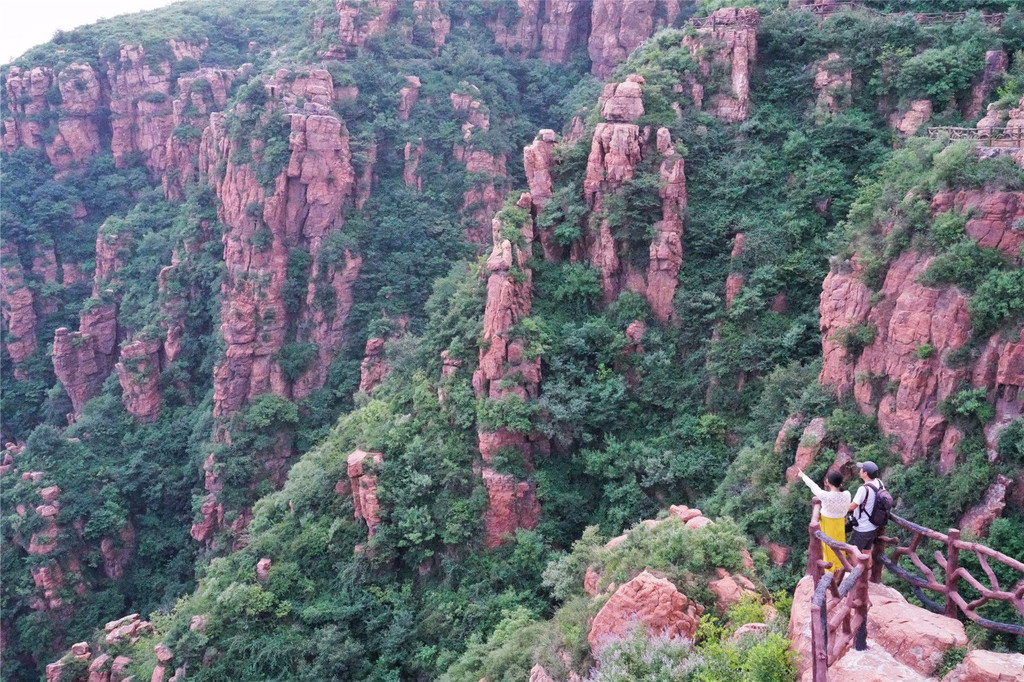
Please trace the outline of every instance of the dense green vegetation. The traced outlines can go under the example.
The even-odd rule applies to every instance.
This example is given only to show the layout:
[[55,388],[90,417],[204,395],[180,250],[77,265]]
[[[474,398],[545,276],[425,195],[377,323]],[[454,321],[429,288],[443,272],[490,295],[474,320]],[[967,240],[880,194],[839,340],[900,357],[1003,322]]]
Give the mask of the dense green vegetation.
[[[490,112],[490,128],[472,133],[475,147],[506,156],[510,188],[526,185],[519,150],[538,131],[583,116],[583,141],[557,148],[554,195],[537,222],[568,248],[606,217],[630,264],[645,268],[653,223],[661,219],[657,167],[650,157],[598,215],[587,209],[582,190],[599,89],[583,52],[565,66],[501,54],[486,23],[514,2],[445,2],[454,30],[437,55],[428,37],[391,28],[355,58],[326,64],[336,85],[359,88],[359,100],[332,105],[348,131],[357,177],[375,155],[373,198],[360,209],[346,206],[344,229],[326,240],[327,261],[339,263],[350,250],[363,258],[343,347],[330,366],[325,386],[300,402],[265,394],[222,423],[214,422],[211,376],[225,348],[219,332],[223,256],[216,198],[204,182],[188,185],[184,202],[166,201],[137,159],[118,170],[107,153],[57,179],[40,152],[22,149],[2,159],[4,242],[15,245],[31,288],[55,305],[39,320],[37,353],[19,367],[28,379],[12,383],[10,358],[4,355],[3,435],[27,444],[17,469],[45,473],[41,481],[15,480],[2,491],[5,677],[31,680],[71,642],[95,638],[95,627],[132,611],[150,614],[159,632],[127,650],[139,679],[150,675],[155,642],[165,641],[193,680],[374,679],[521,680],[537,660],[554,672],[600,664],[590,679],[787,680],[793,675],[780,618],[766,635],[731,642],[735,628],[764,616],[756,599],[706,618],[693,644],[630,636],[597,653],[587,646],[587,621],[601,605],[581,593],[587,566],[619,585],[646,567],[660,572],[701,604],[714,602],[706,584],[718,567],[742,572],[741,547],[752,550],[761,596],[792,588],[804,567],[807,491],[784,485],[792,448],[773,448],[780,426],[790,414],[827,417],[824,450],[807,473],[820,478],[841,444],[891,470],[890,487],[901,492],[900,514],[943,529],[977,501],[991,480],[1024,466],[1024,430],[1019,421],[1004,432],[997,465],[988,462],[982,426],[993,417],[987,395],[964,385],[942,407],[964,434],[953,474],[943,477],[930,459],[904,468],[869,418],[821,387],[818,299],[830,256],[858,254],[876,291],[892,261],[909,248],[936,256],[923,283],[956,286],[968,294],[975,338],[960,360],[967,363],[992,333],[1018,330],[1024,315],[1020,262],[965,236],[966,215],[928,213],[930,197],[949,188],[1023,189],[1024,173],[1007,157],[979,161],[968,145],[921,139],[898,142],[884,115],[924,96],[933,99],[938,124],[958,124],[987,50],[1002,46],[1014,56],[997,98],[1015,100],[1024,85],[1024,20],[1013,12],[998,33],[976,17],[926,29],[913,20],[847,12],[825,20],[764,0],[750,117],[733,127],[698,109],[675,86],[700,73],[677,28],[663,31],[637,50],[616,72],[645,77],[643,126],[666,127],[686,164],[688,208],[674,324],[658,325],[643,297],[629,292],[603,307],[598,272],[582,259],[544,262],[535,248],[533,311],[513,332],[542,363],[542,393],[536,400],[477,401],[469,384],[479,353],[485,295],[482,263],[464,237],[463,193],[478,182],[451,153],[466,115],[452,111],[448,93],[470,91]],[[174,67],[253,65],[257,75],[285,66],[300,74],[330,44],[329,36],[309,40],[315,18],[336,22],[332,1],[190,3],[63,33],[17,60],[20,65],[90,62],[102,70],[119,41],[141,42],[158,62],[170,36],[210,44],[200,60]],[[163,409],[155,424],[139,425],[125,412],[116,375],[69,428],[70,400],[52,373],[49,344],[57,327],[77,328],[79,311],[90,305],[93,244],[102,226],[131,236],[131,254],[112,290],[124,334],[157,336],[172,317],[185,322],[183,353],[160,374]],[[498,549],[484,550],[481,517],[488,502],[478,474],[477,428],[499,426],[544,434],[553,450],[533,463],[542,519]],[[88,590],[79,596],[69,580],[62,595],[74,616],[32,610],[32,567],[45,560],[21,549],[36,528],[14,510],[51,484],[60,486],[58,558],[76,557]],[[241,144],[234,162],[256,161],[259,184],[268,189],[288,160],[287,120],[256,78],[232,91],[226,130]],[[356,448],[385,453],[377,478],[382,521],[371,541],[336,484],[347,479],[346,456]],[[203,462],[214,453],[226,525],[253,509],[243,547],[224,535],[202,551],[187,535],[203,499]],[[848,105],[832,114],[815,103],[814,65],[835,51],[854,76]],[[355,394],[365,339],[385,336],[404,315],[409,332],[385,346],[390,376],[372,395]],[[699,504],[718,523],[693,532],[670,520],[652,531],[640,525],[613,551],[602,542],[673,503]],[[303,306],[312,257],[293,247],[287,253],[283,306],[291,314]],[[64,288],[30,274],[33,258],[52,246],[63,264],[78,263],[86,279]],[[290,380],[316,362],[316,348],[293,327],[275,359]],[[135,556],[119,577],[105,575],[99,543],[120,538],[127,522],[139,538]],[[992,525],[992,543],[1019,554],[1024,521],[1018,509]],[[403,183],[405,143],[424,144],[421,194]],[[398,92],[411,72],[423,81],[419,104],[408,122],[397,117]],[[267,479],[268,460],[283,451],[298,455],[280,491]],[[842,343],[854,355],[872,343],[878,330],[865,325],[847,330]],[[521,243],[525,211],[507,205],[502,236]],[[642,353],[628,354],[625,329],[637,319],[647,326]],[[946,10],[955,2],[866,3],[879,9]],[[757,540],[795,548],[789,563],[775,567]],[[501,454],[493,467],[523,477],[530,473],[521,458]],[[727,308],[723,285],[729,272],[743,275],[743,288]],[[441,381],[441,351],[464,364]],[[725,73],[711,72],[707,97],[727,86]],[[742,232],[747,250],[731,262],[732,239]],[[265,582],[254,575],[261,558],[273,560]],[[256,231],[253,245],[270,247],[270,230]],[[999,12],[1010,3],[993,0],[972,7]],[[179,139],[196,139],[197,128],[182,128]],[[160,290],[157,276],[176,261]]]

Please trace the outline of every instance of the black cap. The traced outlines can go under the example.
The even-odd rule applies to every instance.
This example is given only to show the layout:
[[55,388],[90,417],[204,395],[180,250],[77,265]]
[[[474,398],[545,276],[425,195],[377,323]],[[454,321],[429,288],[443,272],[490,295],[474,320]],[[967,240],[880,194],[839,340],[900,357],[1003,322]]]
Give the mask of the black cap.
[[857,462],[856,465],[860,470],[862,470],[869,475],[873,477],[877,475],[879,468],[874,462],[870,461],[865,461],[863,462]]

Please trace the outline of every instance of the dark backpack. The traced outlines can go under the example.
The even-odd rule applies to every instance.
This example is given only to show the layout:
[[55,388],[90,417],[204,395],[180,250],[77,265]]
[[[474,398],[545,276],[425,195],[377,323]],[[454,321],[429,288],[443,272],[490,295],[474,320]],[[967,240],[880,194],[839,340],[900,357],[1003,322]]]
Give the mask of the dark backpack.
[[[893,504],[893,499],[889,492],[883,487],[876,487],[870,484],[866,484],[867,488],[873,491],[875,495],[875,500],[870,514],[868,520],[879,529],[886,525],[890,515]],[[862,513],[867,501],[867,493],[864,501],[861,506]]]

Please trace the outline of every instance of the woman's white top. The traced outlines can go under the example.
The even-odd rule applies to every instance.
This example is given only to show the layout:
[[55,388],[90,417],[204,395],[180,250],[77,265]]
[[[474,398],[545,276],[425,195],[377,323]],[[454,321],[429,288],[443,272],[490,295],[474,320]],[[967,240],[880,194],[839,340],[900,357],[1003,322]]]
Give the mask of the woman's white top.
[[821,516],[833,519],[844,518],[848,512],[852,499],[850,491],[827,491],[822,489],[812,480],[802,472],[799,473],[805,483],[822,503],[821,508]]

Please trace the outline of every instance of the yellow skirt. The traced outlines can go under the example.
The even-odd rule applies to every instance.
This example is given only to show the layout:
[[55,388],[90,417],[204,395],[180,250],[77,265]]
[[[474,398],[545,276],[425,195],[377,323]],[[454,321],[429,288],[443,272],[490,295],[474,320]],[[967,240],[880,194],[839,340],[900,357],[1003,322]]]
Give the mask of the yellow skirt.
[[[823,532],[835,541],[846,543],[845,518],[831,518],[820,516],[820,525]],[[833,549],[823,542],[822,544],[823,558],[825,561],[832,562],[832,566],[831,571],[836,571],[842,569],[842,564]]]

